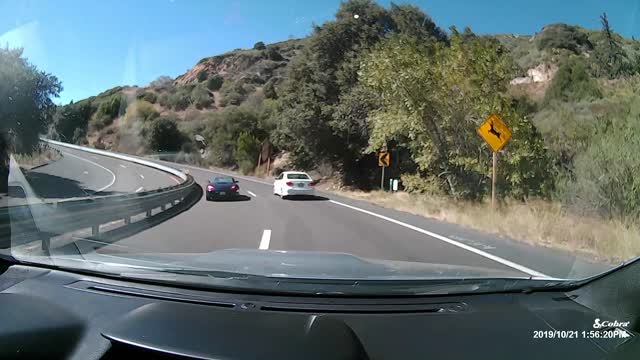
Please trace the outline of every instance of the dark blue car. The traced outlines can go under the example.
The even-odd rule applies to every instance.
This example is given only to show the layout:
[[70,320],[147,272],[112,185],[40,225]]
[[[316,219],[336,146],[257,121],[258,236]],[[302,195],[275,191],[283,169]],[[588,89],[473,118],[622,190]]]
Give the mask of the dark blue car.
[[228,176],[217,176],[219,177],[214,177],[208,180],[208,184],[206,190],[206,200],[222,199],[226,199],[238,197],[239,191],[238,181],[232,177]]

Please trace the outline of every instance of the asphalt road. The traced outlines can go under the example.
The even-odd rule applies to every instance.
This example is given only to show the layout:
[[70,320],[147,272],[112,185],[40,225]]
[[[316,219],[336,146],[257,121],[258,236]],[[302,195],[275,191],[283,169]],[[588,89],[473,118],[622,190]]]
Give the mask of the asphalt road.
[[[144,253],[203,253],[229,248],[318,251],[347,253],[366,258],[469,266],[500,270],[507,276],[545,276],[561,278],[573,278],[589,276],[603,271],[607,267],[583,260],[570,253],[531,245],[470,230],[462,227],[324,193],[312,200],[284,200],[274,195],[271,182],[251,177],[235,176],[240,180],[241,200],[212,202],[203,198],[189,210],[156,226],[97,250],[104,254],[126,251]],[[63,159],[33,171],[29,176],[30,183],[39,194],[51,197],[72,197],[84,193],[102,194],[132,192],[174,185],[178,180],[165,172],[111,158],[64,148]],[[216,171],[163,162],[177,169],[188,171],[204,189],[210,177],[221,174]]]
[[165,172],[148,167],[102,155],[93,154],[73,149],[52,145],[62,152],[62,158],[47,165],[36,168],[26,173],[26,178],[34,190],[40,197],[48,199],[58,199],[96,195],[102,195],[137,192],[173,186],[181,180]]

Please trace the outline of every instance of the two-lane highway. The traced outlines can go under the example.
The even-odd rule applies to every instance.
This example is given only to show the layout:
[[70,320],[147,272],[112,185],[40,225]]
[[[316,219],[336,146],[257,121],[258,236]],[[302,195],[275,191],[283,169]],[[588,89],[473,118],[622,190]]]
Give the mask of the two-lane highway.
[[[450,224],[380,207],[364,202],[322,193],[316,200],[284,200],[274,195],[272,183],[263,179],[233,175],[240,180],[241,200],[209,202],[204,197],[190,209],[164,222],[98,250],[102,254],[127,252],[134,253],[203,253],[232,248],[272,250],[289,250],[346,253],[365,258],[469,266],[501,271],[505,276],[522,276],[572,278],[589,276],[604,270],[606,266],[590,263],[569,253],[529,245],[481,233]],[[59,146],[64,158],[53,163],[31,171],[27,177],[40,196],[51,198],[61,198],[116,193],[130,193],[175,185],[179,180],[167,172],[111,157]],[[209,178],[223,173],[191,166],[162,162],[177,169],[188,171],[204,189]]]
[[[586,276],[603,270],[602,266],[593,266],[570,254],[518,243],[513,243],[489,237],[490,250],[485,249],[476,242],[470,244],[464,240],[479,234],[447,224],[438,224],[434,221],[356,201],[325,194],[314,200],[284,200],[273,194],[272,183],[261,179],[233,175],[240,180],[241,193],[245,195],[241,201],[210,202],[203,199],[190,210],[159,225],[99,250],[103,253],[120,252],[123,246],[134,252],[147,253],[202,253],[231,248],[316,251],[347,253],[366,258],[469,266],[502,270],[506,276],[534,276],[569,277]],[[187,170],[201,186],[205,188],[208,178],[225,173],[185,165],[171,164],[177,169]],[[463,240],[455,240],[456,235]]]

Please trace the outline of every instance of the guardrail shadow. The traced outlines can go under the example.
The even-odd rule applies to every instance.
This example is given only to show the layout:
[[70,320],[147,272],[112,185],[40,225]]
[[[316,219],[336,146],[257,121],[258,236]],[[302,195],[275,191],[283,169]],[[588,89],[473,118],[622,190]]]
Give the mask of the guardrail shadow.
[[239,196],[224,198],[213,198],[206,201],[213,202],[239,202],[250,201],[251,199],[252,198],[246,195],[237,195]]
[[121,192],[103,191],[99,192],[83,187],[79,181],[45,173],[39,172],[26,172],[25,177],[35,193],[41,198],[46,199],[56,199],[75,198],[89,196],[121,194]]
[[304,195],[296,195],[294,196],[288,196],[287,195],[286,200],[295,201],[325,201],[330,200],[327,198],[322,196]]

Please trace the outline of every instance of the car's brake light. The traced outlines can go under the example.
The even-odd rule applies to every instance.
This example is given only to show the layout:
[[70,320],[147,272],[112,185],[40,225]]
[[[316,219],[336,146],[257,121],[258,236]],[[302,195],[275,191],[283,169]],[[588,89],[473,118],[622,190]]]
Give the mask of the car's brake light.
[[285,184],[288,186],[293,186],[294,185],[293,182],[286,182]]
[[211,191],[215,190],[215,187],[212,185],[208,185],[207,187],[207,191]]
[[239,190],[239,186],[234,184],[235,185],[233,185],[229,188],[234,191],[235,191]]
[[311,186],[315,186],[316,184],[316,183],[312,181],[313,182],[309,182],[308,185]]

